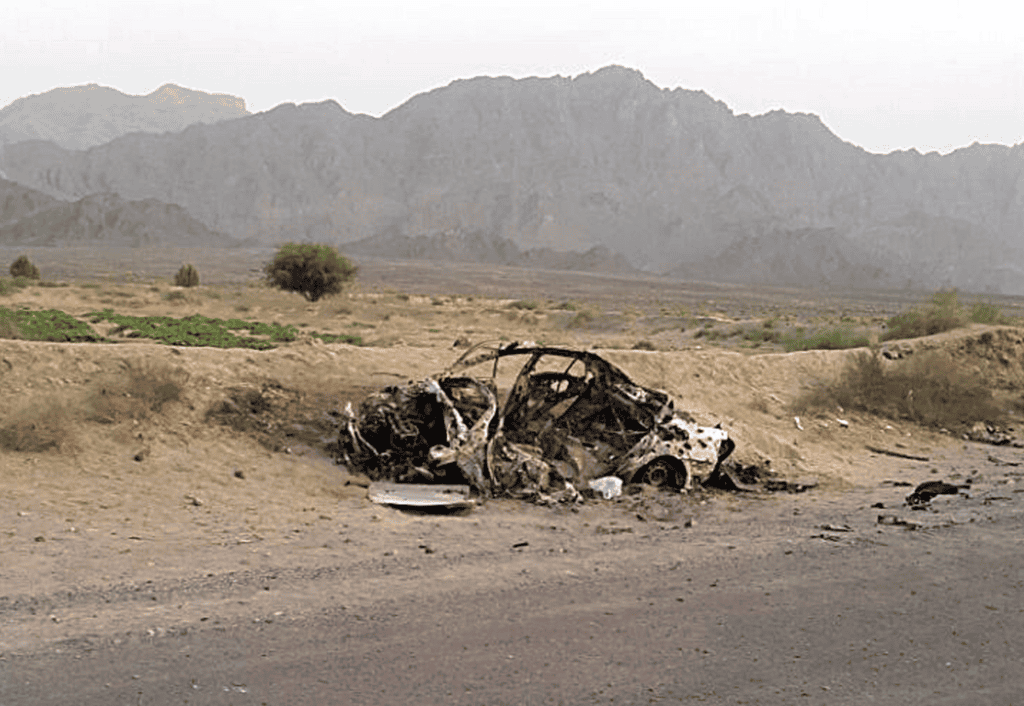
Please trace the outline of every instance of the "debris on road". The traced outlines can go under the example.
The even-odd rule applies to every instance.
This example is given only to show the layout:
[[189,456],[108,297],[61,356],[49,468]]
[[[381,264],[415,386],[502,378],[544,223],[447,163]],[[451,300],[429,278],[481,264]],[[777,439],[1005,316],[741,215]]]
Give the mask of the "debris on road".
[[[641,483],[681,490],[691,489],[698,470],[712,476],[735,446],[722,428],[699,426],[691,416],[676,409],[674,400],[665,392],[639,386],[617,367],[592,352],[515,343],[494,348],[471,347],[442,375],[403,385],[391,385],[367,397],[356,411],[347,406],[339,441],[339,461],[375,481],[436,484],[466,483],[481,496],[507,496],[548,504],[581,501],[577,487],[585,487],[593,480],[612,475],[623,483]],[[526,359],[504,403],[499,406],[496,380],[499,360],[515,356]],[[460,373],[483,363],[494,363],[489,379]]]
[[[993,425],[977,422],[963,435],[963,439],[994,445],[1008,445],[1014,442],[1014,436]],[[1012,445],[1019,446],[1019,442]]]
[[461,509],[472,508],[475,504],[469,497],[470,488],[466,485],[440,485],[376,482],[369,486],[368,497],[373,503],[397,506],[419,508],[438,508]]
[[911,520],[905,520],[895,515],[881,514],[877,518],[877,523],[881,525],[903,526],[910,530],[916,530],[923,527],[923,523]]
[[621,495],[623,483],[620,478],[613,476],[607,476],[589,481],[588,486],[593,490],[601,494],[605,500],[609,500]]
[[904,453],[870,445],[866,445],[865,448],[871,452],[890,456],[894,457],[926,462],[930,461],[929,457]]
[[906,501],[908,505],[913,506],[925,505],[938,495],[944,494],[955,495],[959,493],[960,488],[966,486],[959,486],[948,483],[944,481],[927,481],[919,485],[915,488],[914,492],[907,496]]

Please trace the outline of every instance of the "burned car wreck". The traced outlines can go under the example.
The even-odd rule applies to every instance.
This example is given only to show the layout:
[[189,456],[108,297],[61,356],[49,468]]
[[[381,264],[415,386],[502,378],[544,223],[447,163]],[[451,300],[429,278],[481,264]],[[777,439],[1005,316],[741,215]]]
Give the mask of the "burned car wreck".
[[[339,439],[340,461],[374,480],[407,483],[466,483],[481,496],[505,496],[539,501],[578,499],[578,490],[594,479],[611,476],[627,483],[642,483],[684,490],[691,488],[695,475],[712,475],[735,446],[722,428],[698,426],[689,415],[676,409],[669,394],[637,385],[619,368],[592,352],[515,343],[495,348],[471,348],[441,375],[404,385],[390,386],[367,397],[356,411],[347,406]],[[504,401],[500,401],[496,383],[499,362],[513,358],[524,362]],[[468,369],[490,363],[493,367],[489,379],[465,374]]]

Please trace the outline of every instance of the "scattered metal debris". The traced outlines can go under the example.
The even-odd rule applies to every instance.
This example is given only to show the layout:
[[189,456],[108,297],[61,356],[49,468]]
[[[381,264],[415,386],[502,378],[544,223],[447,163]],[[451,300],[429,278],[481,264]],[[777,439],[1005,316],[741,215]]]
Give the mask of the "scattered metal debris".
[[[340,461],[376,481],[386,480],[404,483],[465,483],[482,496],[509,496],[544,503],[574,503],[582,499],[576,488],[610,475],[625,483],[640,483],[686,490],[691,488],[698,469],[711,477],[732,451],[735,444],[721,427],[700,427],[688,414],[676,410],[674,400],[665,392],[638,386],[620,369],[592,352],[515,343],[495,348],[474,347],[464,353],[448,370],[435,378],[388,387],[365,398],[356,413],[350,404],[345,412],[339,441]],[[499,361],[516,355],[526,359],[504,403],[499,405],[495,381]],[[492,375],[487,380],[460,373],[484,363],[493,363]]]
[[[1014,442],[1014,437],[1010,434],[993,425],[978,422],[969,430],[963,435],[963,439],[995,445],[1008,445]],[[1012,444],[1016,447],[1019,446],[1019,442]]]
[[903,519],[895,515],[881,514],[877,516],[877,523],[881,525],[903,526],[910,530],[916,530],[923,527],[923,523],[916,521]]
[[621,495],[623,483],[620,478],[613,476],[607,476],[589,481],[588,486],[596,492],[600,493],[607,501]]
[[956,495],[962,487],[970,487],[950,484],[944,481],[928,481],[918,485],[913,492],[906,499],[907,504],[911,506],[918,506],[928,504],[935,496],[943,494]]
[[469,497],[470,488],[466,485],[434,485],[376,482],[369,486],[369,499],[374,503],[398,506],[419,508],[436,507],[455,509],[471,508],[475,504]]
[[919,461],[928,462],[931,458],[923,456],[908,454],[870,445],[866,445],[865,448],[871,452],[896,457]]

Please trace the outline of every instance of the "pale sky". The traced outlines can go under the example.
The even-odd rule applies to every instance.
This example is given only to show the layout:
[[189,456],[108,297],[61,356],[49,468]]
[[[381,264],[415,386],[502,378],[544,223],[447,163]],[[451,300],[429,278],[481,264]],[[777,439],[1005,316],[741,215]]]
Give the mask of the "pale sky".
[[334,99],[348,111],[379,116],[419,93],[473,76],[575,76],[613,63],[637,69],[659,87],[699,89],[726,103],[735,113],[760,114],[774,109],[817,114],[837,136],[875,153],[910,148],[945,153],[976,141],[1011,145],[1024,142],[1024,3],[990,0],[968,2],[884,0],[714,0],[663,2],[639,0],[413,2],[409,0],[244,0],[0,0],[0,108],[21,97],[63,86],[98,83],[132,94],[146,94],[166,83],[243,97],[254,113],[283,103]]

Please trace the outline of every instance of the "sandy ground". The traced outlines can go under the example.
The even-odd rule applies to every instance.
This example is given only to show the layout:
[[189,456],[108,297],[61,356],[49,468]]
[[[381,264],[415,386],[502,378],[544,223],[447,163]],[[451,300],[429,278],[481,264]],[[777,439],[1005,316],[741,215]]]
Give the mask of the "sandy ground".
[[[452,362],[454,330],[425,322],[406,325],[386,347],[356,347],[304,339],[268,352],[167,347],[148,343],[63,344],[0,340],[0,406],[4,424],[16,419],[55,441],[52,449],[0,453],[0,660],[156,638],[207,624],[272,620],[278,615],[312,616],[332,605],[369,606],[418,594],[426,587],[455,581],[468,592],[510,582],[528,587],[559,577],[664,565],[741,546],[763,559],[785,546],[843,546],[859,552],[913,532],[939,534],[970,525],[977,552],[1004,545],[1006,523],[1019,522],[1024,456],[1018,448],[986,446],[907,423],[836,411],[795,421],[790,405],[808,385],[837,375],[850,352],[761,353],[698,347],[674,351],[606,350],[605,355],[643,385],[667,389],[704,424],[722,423],[737,442],[739,457],[768,459],[781,478],[818,480],[818,488],[803,494],[741,495],[707,491],[684,495],[653,492],[570,508],[543,508],[495,499],[459,516],[409,513],[368,503],[362,481],[333,463],[323,445],[334,434],[331,413],[385,383],[435,374]],[[975,327],[905,345],[940,349],[982,374],[1008,399],[1020,393],[1024,331]],[[132,370],[164,375],[181,382],[181,394],[156,410],[124,400]],[[912,485],[931,478],[972,485],[960,495],[939,497],[928,510],[914,511],[902,504]],[[104,292],[48,290],[38,302],[82,313],[104,296],[117,300],[113,284]],[[258,393],[268,406],[261,416],[209,414],[248,391]],[[141,284],[133,288],[137,311],[171,307]],[[237,306],[227,289],[221,298],[189,293],[194,309]],[[314,318],[331,302],[314,310],[293,295],[285,304]],[[292,315],[253,300],[245,305],[268,317]],[[867,445],[928,460],[873,454]],[[511,327],[539,325],[501,319],[493,328]],[[843,556],[828,559],[832,572],[843,572]],[[516,370],[509,368],[498,379],[506,386]]]

